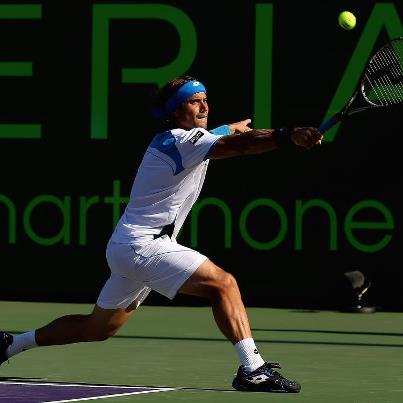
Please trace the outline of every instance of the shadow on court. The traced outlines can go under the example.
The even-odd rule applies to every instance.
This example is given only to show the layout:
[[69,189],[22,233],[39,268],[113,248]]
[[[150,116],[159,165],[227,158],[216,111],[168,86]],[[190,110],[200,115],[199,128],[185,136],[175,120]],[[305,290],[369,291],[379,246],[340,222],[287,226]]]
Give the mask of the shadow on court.
[[[326,341],[288,340],[267,339],[255,338],[256,343],[288,344],[323,345],[346,346],[378,347],[403,348],[403,344],[383,343],[346,342]],[[227,339],[223,338],[184,337],[176,336],[150,336],[132,335],[134,336],[126,335],[115,335],[112,339],[155,340],[162,340],[167,341],[171,340],[176,341],[182,341],[223,342],[228,343]],[[374,333],[368,332],[330,331],[298,329],[251,329],[254,331],[262,331],[295,332],[318,333],[367,335],[401,336],[401,333]],[[10,333],[15,334],[19,334],[24,332],[18,331],[12,331],[11,329]]]
[[333,330],[322,330],[300,329],[270,329],[254,328],[251,330],[256,331],[281,332],[285,332],[308,333],[315,333],[332,334],[336,334],[359,335],[364,335],[385,336],[398,336],[402,337],[403,333],[378,332],[347,331]]

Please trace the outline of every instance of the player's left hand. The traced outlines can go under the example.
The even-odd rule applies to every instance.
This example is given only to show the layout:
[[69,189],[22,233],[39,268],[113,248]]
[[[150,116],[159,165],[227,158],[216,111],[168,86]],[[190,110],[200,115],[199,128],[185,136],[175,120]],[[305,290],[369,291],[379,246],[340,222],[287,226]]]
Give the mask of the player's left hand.
[[246,119],[241,121],[229,124],[228,126],[229,126],[231,131],[231,135],[236,134],[241,134],[246,132],[252,130],[248,125],[251,123],[251,119]]

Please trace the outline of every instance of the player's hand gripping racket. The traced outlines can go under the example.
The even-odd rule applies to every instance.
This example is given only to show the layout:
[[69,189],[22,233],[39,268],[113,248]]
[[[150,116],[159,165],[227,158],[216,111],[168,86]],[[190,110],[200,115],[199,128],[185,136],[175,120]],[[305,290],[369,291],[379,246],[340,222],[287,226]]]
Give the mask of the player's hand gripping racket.
[[403,103],[403,37],[399,37],[382,46],[371,58],[367,64],[357,89],[345,106],[337,113],[325,122],[319,127],[319,131],[323,133],[348,116],[364,110],[376,107],[386,107]]

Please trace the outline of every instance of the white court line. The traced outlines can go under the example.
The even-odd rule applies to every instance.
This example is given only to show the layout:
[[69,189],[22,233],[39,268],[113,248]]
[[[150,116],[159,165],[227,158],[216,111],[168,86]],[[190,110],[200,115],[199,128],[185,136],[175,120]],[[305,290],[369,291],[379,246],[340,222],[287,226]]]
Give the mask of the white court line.
[[94,397],[75,399],[62,400],[52,401],[45,401],[41,403],[57,403],[74,402],[87,400],[91,400],[107,398],[114,397],[124,396],[141,394],[148,393],[159,392],[163,391],[176,390],[172,388],[164,388],[166,389],[151,390],[149,391],[133,392],[116,394]]

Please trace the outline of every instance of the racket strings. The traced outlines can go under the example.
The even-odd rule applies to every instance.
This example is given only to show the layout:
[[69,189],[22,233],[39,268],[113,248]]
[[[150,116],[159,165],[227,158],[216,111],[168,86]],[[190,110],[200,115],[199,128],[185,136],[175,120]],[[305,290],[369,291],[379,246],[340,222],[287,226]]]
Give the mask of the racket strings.
[[[372,60],[369,66],[369,74],[367,74],[367,79],[370,84],[370,88],[374,94],[371,94],[370,101],[377,103],[381,105],[386,106],[390,104],[393,104],[396,99],[398,99],[397,92],[394,88],[391,80],[388,74],[386,73],[392,64],[390,62],[390,55],[386,55],[385,53],[380,52],[376,55],[378,56]],[[372,95],[375,94],[375,97]]]
[[372,104],[380,106],[386,106],[403,102],[403,40],[400,38],[381,48],[370,61],[366,70],[362,87],[362,91],[365,98]]
[[[365,90],[368,99],[371,103],[384,105],[388,105],[388,99],[387,94],[384,89],[387,84],[386,80],[382,77],[377,79],[371,79],[369,74],[366,74],[367,81],[369,84],[369,92],[367,87]],[[370,69],[370,72],[374,72],[378,70],[375,69]]]
[[[397,73],[397,69],[396,58],[393,52],[389,48],[385,48],[385,52],[381,52],[380,57],[385,67],[389,69],[388,74],[384,76],[382,82],[384,86],[385,90],[385,96],[390,103],[391,104],[399,102],[399,99],[403,99],[402,96],[403,94],[399,92],[399,87],[394,84],[392,80],[391,76],[393,72]],[[403,77],[402,74],[399,76]]]
[[385,47],[385,54],[380,56],[385,56],[388,61],[393,61],[389,65],[390,68],[388,78],[393,84],[392,88],[397,100],[403,99],[403,66],[402,68],[403,58],[401,54],[400,57],[393,47]]
[[382,75],[382,79],[380,81],[382,85],[383,94],[386,98],[386,102],[389,101],[392,103],[397,103],[402,97],[402,90],[399,86],[399,77],[402,82],[403,72],[399,58],[398,54],[395,53],[395,49],[389,44],[383,48],[378,53],[376,58],[380,61],[381,66],[384,70],[385,73]]
[[[396,46],[392,48],[392,44],[383,48],[384,52],[380,52],[380,57],[386,67],[387,74],[385,76],[384,83],[388,84],[386,91],[389,99],[392,104],[401,102],[403,99],[403,70],[402,63],[403,59],[402,54],[403,47],[402,46],[402,41],[396,41],[392,43]],[[400,49],[400,54],[398,53]]]
[[387,79],[382,75],[377,74],[383,67],[384,69],[384,64],[379,62],[382,60],[380,58],[376,60],[372,60],[368,67],[367,71],[365,75],[366,79],[363,90],[364,94],[371,103],[376,104],[385,105],[385,106],[389,104],[388,99],[388,95],[385,89],[389,84]]

